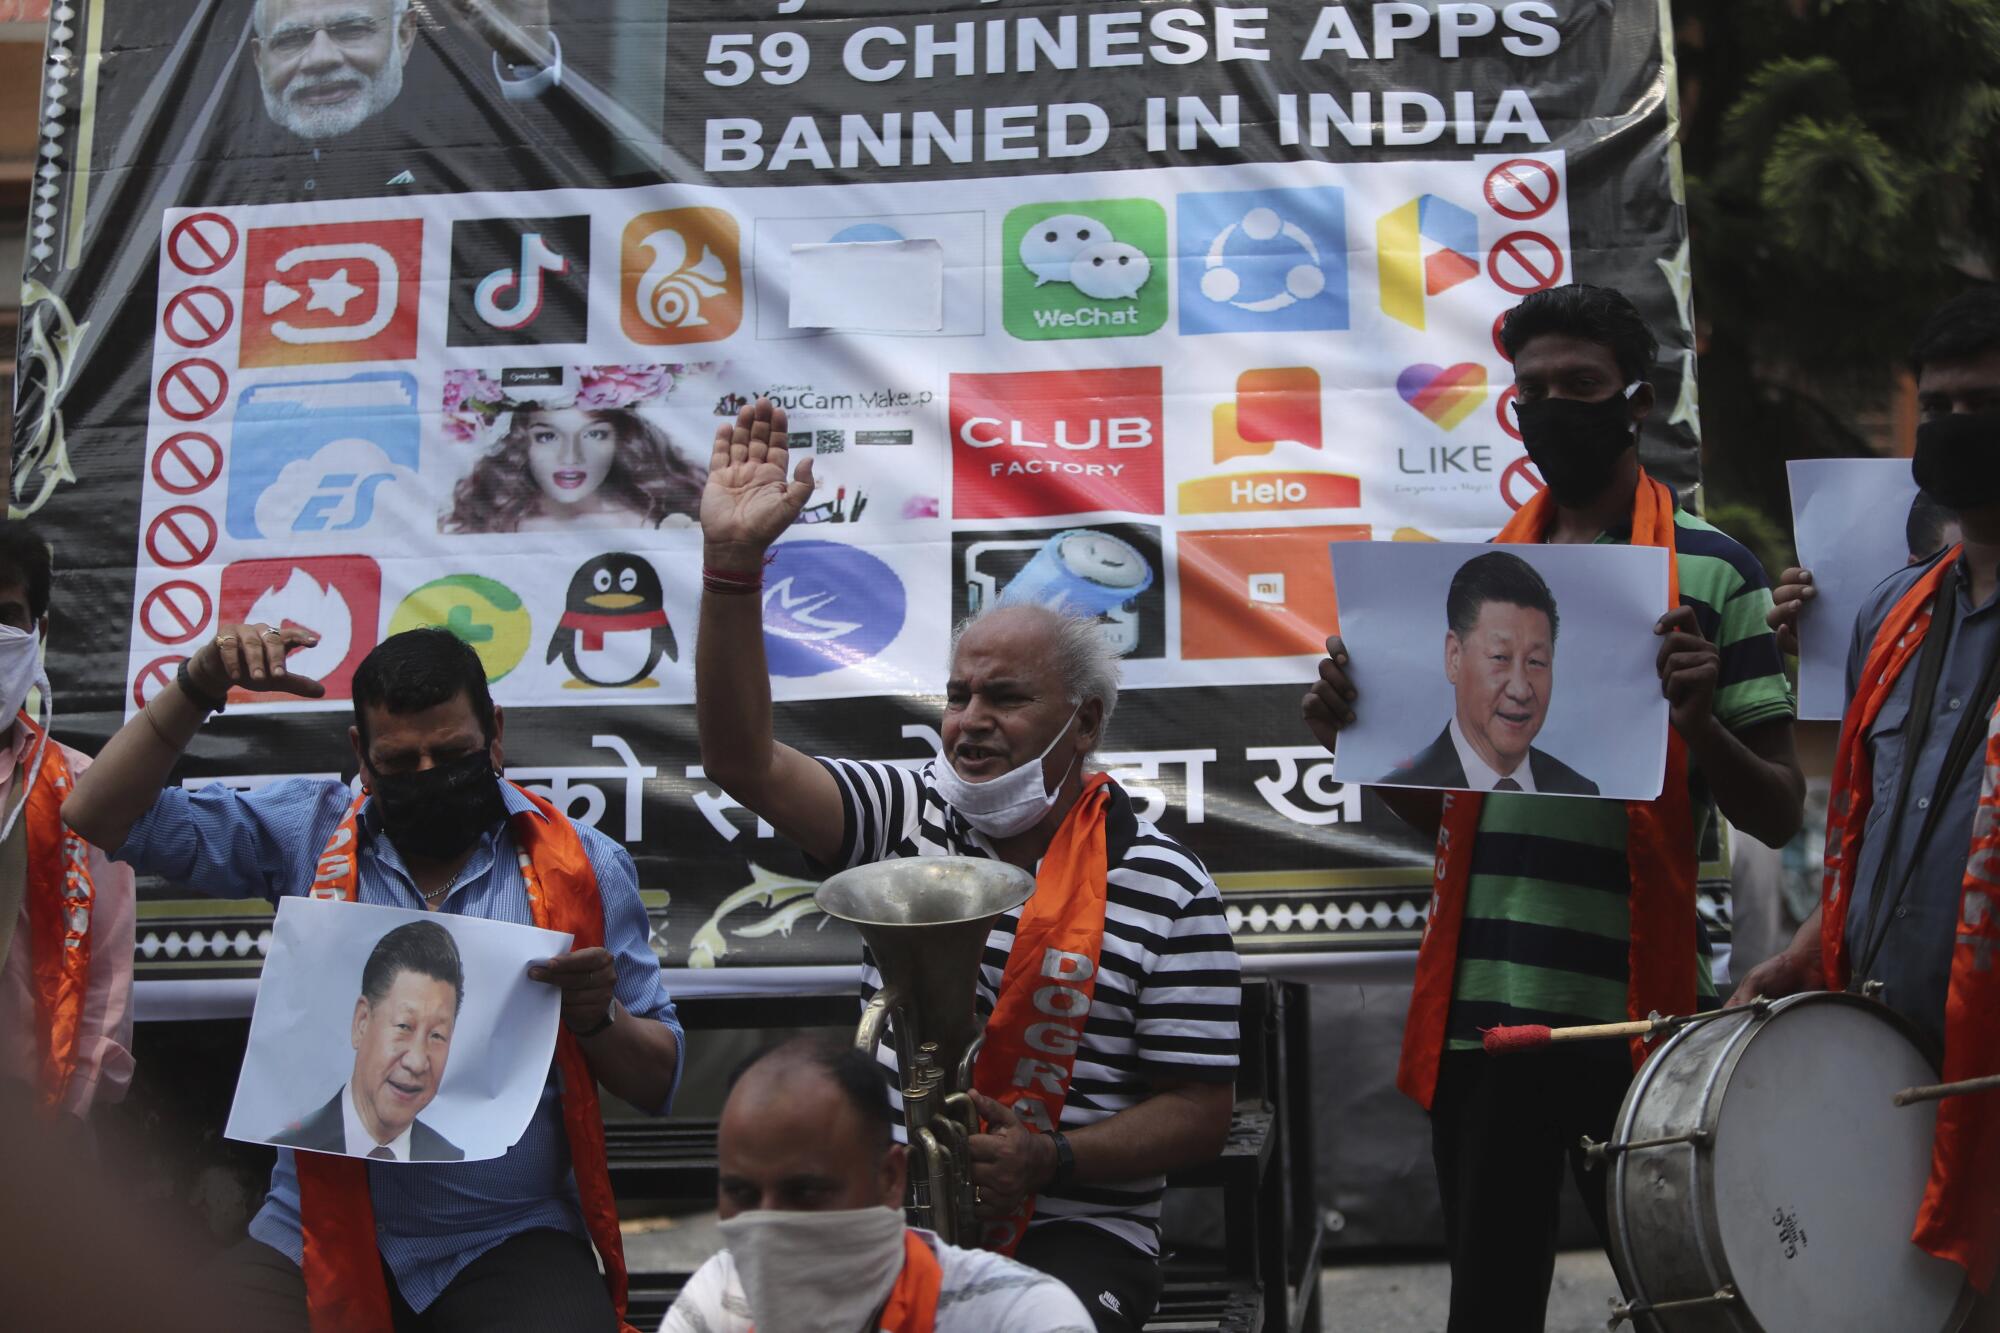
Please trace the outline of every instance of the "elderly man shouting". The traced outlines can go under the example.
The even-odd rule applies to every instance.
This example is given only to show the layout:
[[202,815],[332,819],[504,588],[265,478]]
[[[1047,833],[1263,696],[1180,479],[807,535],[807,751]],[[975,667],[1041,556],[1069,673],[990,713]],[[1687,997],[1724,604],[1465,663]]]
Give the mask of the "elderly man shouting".
[[944,755],[918,769],[858,760],[812,758],[774,740],[763,641],[761,574],[768,549],[796,519],[812,490],[810,458],[788,480],[785,415],[762,400],[719,431],[702,505],[705,587],[697,646],[697,700],[703,762],[710,778],[826,868],[906,856],[961,855],[998,858],[1037,875],[1035,894],[995,923],[974,986],[995,1011],[986,1029],[988,1050],[1016,1045],[1041,1014],[1027,1004],[1048,947],[1079,955],[1081,1039],[1067,1054],[1042,1054],[1036,1104],[1015,1113],[1022,1090],[976,1079],[986,1132],[971,1138],[972,1173],[989,1242],[1077,1291],[1100,1330],[1140,1329],[1158,1301],[1158,1219],[1166,1171],[1217,1154],[1229,1128],[1237,1048],[1238,964],[1215,885],[1193,854],[1137,816],[1125,791],[1106,775],[1084,773],[1116,702],[1116,664],[1095,624],[1031,606],[1001,606],[962,627],[952,651],[941,732]]
[[660,1333],[736,1333],[822,1330],[827,1333],[985,1333],[1000,1329],[1039,1333],[1086,1333],[1089,1324],[1075,1296],[1062,1285],[1007,1258],[945,1244],[931,1233],[905,1227],[901,1209],[906,1179],[907,1149],[892,1141],[892,1112],[880,1069],[845,1041],[797,1038],[752,1058],[735,1077],[718,1130],[718,1206],[726,1248],[697,1270],[666,1317]]

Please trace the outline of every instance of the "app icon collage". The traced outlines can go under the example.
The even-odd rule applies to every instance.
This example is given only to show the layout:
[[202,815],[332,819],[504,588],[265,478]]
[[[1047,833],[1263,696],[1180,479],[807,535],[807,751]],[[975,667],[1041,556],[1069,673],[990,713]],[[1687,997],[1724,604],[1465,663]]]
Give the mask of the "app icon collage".
[[765,582],[766,643],[781,698],[931,691],[952,623],[989,605],[1028,599],[1096,618],[1137,686],[1290,679],[1334,620],[1328,541],[1489,535],[1532,488],[1506,408],[1495,321],[1523,292],[1568,279],[1560,156],[1454,163],[1204,168],[971,182],[723,191],[684,188],[411,198],[385,218],[376,204],[178,210],[165,218],[129,703],[136,708],[220,622],[296,623],[322,635],[298,664],[341,699],[358,657],[383,634],[422,624],[448,627],[478,650],[502,703],[679,703],[691,698],[701,495],[715,428],[760,395],[786,407],[794,452],[813,456],[818,486]]

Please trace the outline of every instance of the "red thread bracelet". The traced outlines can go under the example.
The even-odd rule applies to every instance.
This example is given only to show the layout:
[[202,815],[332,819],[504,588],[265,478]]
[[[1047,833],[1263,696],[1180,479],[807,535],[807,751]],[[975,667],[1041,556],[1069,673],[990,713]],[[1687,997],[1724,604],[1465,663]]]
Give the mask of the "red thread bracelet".
[[702,572],[702,581],[704,591],[727,595],[750,595],[761,591],[763,579],[761,564],[755,572],[744,572],[718,569],[704,565]]

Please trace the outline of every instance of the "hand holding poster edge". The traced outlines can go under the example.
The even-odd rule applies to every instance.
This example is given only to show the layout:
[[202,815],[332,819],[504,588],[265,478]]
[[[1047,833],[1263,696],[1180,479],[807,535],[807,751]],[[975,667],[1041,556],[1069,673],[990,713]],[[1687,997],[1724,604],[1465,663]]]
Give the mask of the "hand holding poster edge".
[[[1339,729],[1335,779],[1363,786],[1505,791],[1629,800],[1656,800],[1663,786],[1670,712],[1658,669],[1668,556],[1654,547],[1372,543],[1331,544],[1345,651],[1353,654],[1344,674],[1365,701]],[[1554,708],[1555,644],[1564,644],[1565,707]],[[1444,679],[1440,688],[1437,642],[1444,643]],[[1588,612],[1560,614],[1557,601]],[[1580,690],[1590,699],[1583,707],[1570,702]]]
[[567,934],[480,918],[292,896],[280,902],[252,1020],[250,1037],[225,1137],[301,1150],[406,1162],[488,1160],[505,1154],[524,1134],[542,1095],[554,1050],[561,997],[557,989],[528,979],[529,965],[568,953],[572,938]]

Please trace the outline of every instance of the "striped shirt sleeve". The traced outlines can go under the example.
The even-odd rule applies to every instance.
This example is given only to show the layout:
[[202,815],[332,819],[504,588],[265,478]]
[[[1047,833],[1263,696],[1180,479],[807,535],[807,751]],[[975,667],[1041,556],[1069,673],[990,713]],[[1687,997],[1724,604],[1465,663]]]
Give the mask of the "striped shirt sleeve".
[[895,855],[916,829],[921,816],[923,787],[915,771],[885,762],[816,757],[834,778],[841,795],[843,807],[843,839],[838,857],[825,869],[842,869],[883,860]]
[[1134,875],[1169,884],[1176,904],[1140,991],[1134,1013],[1136,1056],[1148,1077],[1168,1081],[1233,1082],[1239,1063],[1240,963],[1228,929],[1219,892],[1200,861],[1176,844],[1148,845],[1143,839],[1111,874],[1114,880]]

